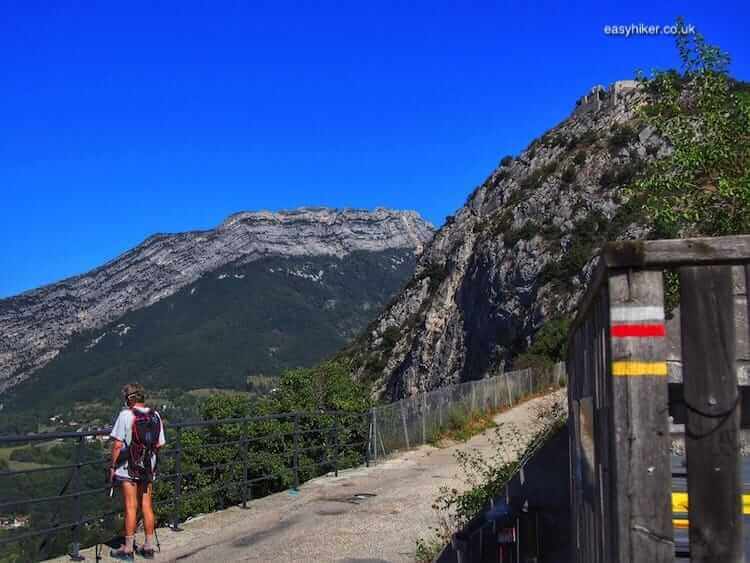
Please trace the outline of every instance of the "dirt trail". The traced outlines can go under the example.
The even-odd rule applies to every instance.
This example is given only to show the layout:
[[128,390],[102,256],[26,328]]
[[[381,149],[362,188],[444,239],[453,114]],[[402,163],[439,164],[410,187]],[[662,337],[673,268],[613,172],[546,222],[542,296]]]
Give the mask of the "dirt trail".
[[[185,523],[183,532],[161,531],[162,554],[156,560],[195,562],[220,561],[270,561],[379,562],[414,561],[415,539],[427,535],[438,522],[432,504],[442,486],[462,488],[454,453],[460,449],[474,449],[490,454],[492,447],[490,439],[495,429],[491,429],[463,443],[443,448],[426,446],[396,455],[369,468],[358,468],[340,472],[338,477],[324,476],[303,484],[297,495],[284,492],[253,501],[246,510],[236,507],[192,519]],[[565,402],[564,389],[543,397],[532,399],[496,416],[497,423],[508,427],[507,435],[516,430],[523,446],[542,425],[537,419],[539,409],[556,401]],[[93,549],[84,552],[88,561],[94,560]]]

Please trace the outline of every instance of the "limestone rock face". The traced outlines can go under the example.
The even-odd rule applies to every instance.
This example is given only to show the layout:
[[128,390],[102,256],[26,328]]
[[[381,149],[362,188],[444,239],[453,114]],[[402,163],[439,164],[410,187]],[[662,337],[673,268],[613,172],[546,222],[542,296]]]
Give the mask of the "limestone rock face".
[[419,254],[433,235],[433,227],[415,212],[380,209],[373,211],[319,208],[302,208],[297,210],[276,212],[244,212],[232,215],[214,230],[154,235],[133,249],[92,271],[0,301],[0,393],[14,386],[56,356],[75,332],[99,327],[118,318],[127,312],[155,303],[209,272],[235,261],[246,262],[269,256],[344,256],[356,251],[379,251],[393,249],[410,249]]
[[570,117],[533,142],[516,158],[507,157],[436,234],[419,259],[414,278],[351,350],[360,379],[374,383],[375,395],[394,399],[451,383],[480,378],[507,367],[514,355],[524,350],[545,320],[570,315],[592,271],[592,255],[604,239],[641,238],[648,232],[636,208],[624,204],[627,198],[624,187],[635,180],[648,163],[671,150],[653,131],[638,124],[637,110],[648,98],[634,82],[597,90],[597,102],[580,104]]

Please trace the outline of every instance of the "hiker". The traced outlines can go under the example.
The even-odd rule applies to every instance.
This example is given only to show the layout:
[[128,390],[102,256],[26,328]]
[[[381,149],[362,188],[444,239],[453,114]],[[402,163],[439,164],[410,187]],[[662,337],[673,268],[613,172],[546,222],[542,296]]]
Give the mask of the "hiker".
[[125,544],[118,549],[109,552],[113,558],[129,561],[133,561],[135,548],[134,542],[139,505],[142,513],[145,536],[145,543],[137,549],[137,553],[144,558],[154,558],[154,548],[155,521],[152,505],[152,488],[157,466],[157,451],[165,444],[164,429],[158,412],[145,406],[145,391],[143,386],[137,383],[125,385],[121,391],[125,406],[114,422],[110,436],[113,441],[112,448],[112,461],[109,470],[110,482],[121,487],[124,505],[125,523]]

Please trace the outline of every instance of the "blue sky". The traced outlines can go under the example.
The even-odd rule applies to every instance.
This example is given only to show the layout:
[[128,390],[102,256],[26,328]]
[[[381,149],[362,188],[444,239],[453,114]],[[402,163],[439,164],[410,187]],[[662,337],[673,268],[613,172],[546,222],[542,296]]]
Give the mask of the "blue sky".
[[213,227],[234,211],[316,205],[415,209],[437,225],[464,203],[467,194],[487,176],[505,154],[515,154],[534,138],[567,116],[577,98],[593,85],[633,77],[635,69],[668,68],[678,63],[671,37],[613,38],[603,34],[604,24],[666,24],[680,14],[733,56],[732,74],[750,81],[746,25],[750,18],[748,2],[675,2],[420,2],[251,2],[137,2],[0,0],[0,187],[1,193],[0,296],[6,296],[90,269],[132,247],[151,234]]

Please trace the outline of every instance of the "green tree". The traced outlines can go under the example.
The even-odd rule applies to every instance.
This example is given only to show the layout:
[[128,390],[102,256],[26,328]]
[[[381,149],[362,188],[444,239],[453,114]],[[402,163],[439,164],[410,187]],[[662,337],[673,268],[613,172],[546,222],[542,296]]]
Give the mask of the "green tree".
[[656,72],[649,80],[641,77],[652,100],[643,108],[642,116],[671,146],[671,154],[655,163],[643,179],[637,182],[630,191],[642,204],[642,209],[655,226],[657,236],[668,237],[707,235],[712,236],[750,232],[750,102],[746,85],[737,83],[728,74],[730,57],[715,46],[708,44],[702,35],[677,35],[677,47],[682,63],[682,72],[672,71]]
[[[227,421],[217,424],[183,430],[181,435],[182,471],[180,518],[211,511],[240,502],[244,493],[242,483],[245,479],[245,466],[253,498],[288,488],[294,483],[293,459],[296,443],[298,455],[300,483],[332,469],[334,456],[340,468],[362,463],[367,433],[365,413],[370,404],[367,392],[351,378],[349,367],[342,361],[330,361],[313,368],[287,370],[281,377],[276,389],[265,397],[250,397],[246,394],[221,393],[207,398],[202,405],[201,418],[207,421]],[[165,520],[172,511],[174,495],[174,481],[157,482],[157,502],[161,504],[160,517]],[[162,472],[168,474],[174,471],[174,458],[165,454]],[[240,419],[257,418],[247,423]]]
[[520,369],[531,368],[540,370],[551,369],[555,363],[565,360],[567,353],[567,340],[570,322],[564,318],[548,320],[534,336],[533,342],[525,352],[517,356],[513,363],[514,369]]

